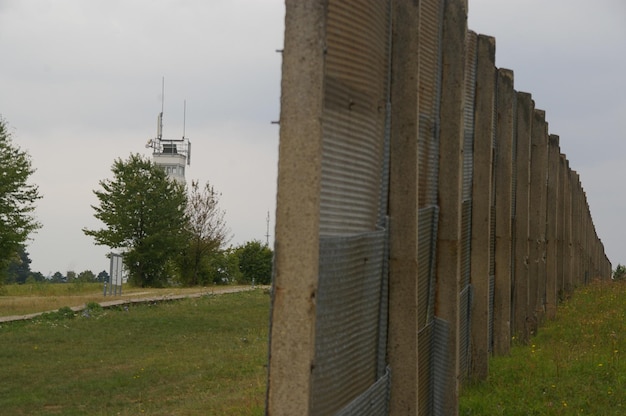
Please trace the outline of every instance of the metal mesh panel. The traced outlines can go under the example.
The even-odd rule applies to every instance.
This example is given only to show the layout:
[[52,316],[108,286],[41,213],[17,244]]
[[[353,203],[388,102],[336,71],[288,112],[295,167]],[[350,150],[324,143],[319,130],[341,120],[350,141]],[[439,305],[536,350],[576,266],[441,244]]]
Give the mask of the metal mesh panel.
[[[496,205],[491,205],[490,230],[490,249],[489,282],[489,308],[488,312],[489,326],[489,339],[488,343],[489,351],[492,351],[493,344],[494,316],[495,285],[495,256],[496,234]],[[495,201],[494,197],[491,201]]]
[[387,228],[387,221],[389,198],[390,166],[389,168],[390,160],[390,155],[391,113],[391,105],[388,101],[386,105],[386,120],[384,133],[383,152],[383,158],[379,202],[379,212],[378,225]]
[[488,326],[488,344],[489,352],[493,352],[494,326],[494,312],[495,290],[495,275],[490,273],[489,280],[489,308],[488,317],[489,321]]
[[325,96],[323,116],[323,144],[320,231],[321,235],[332,235],[373,230],[377,224],[380,199],[381,176],[384,154],[384,136],[388,93],[389,39],[389,2],[374,0],[356,0],[351,2],[330,1],[328,7],[327,46],[325,82]]
[[339,412],[334,416],[375,416],[386,415],[388,412],[388,407],[389,397],[388,392],[390,391],[391,375],[390,370],[387,366],[385,374],[375,382],[372,386],[356,399]]
[[[490,233],[489,248],[490,252],[489,261],[489,275],[495,275],[495,261],[496,239],[496,206],[491,204],[490,209]],[[492,198],[492,201],[495,201],[495,198]]]
[[420,8],[419,47],[419,108],[420,114],[419,137],[418,141],[420,158],[419,173],[419,207],[437,204],[438,172],[439,148],[438,142],[439,132],[439,116],[441,81],[441,39],[443,2],[436,0],[423,0],[418,3]]
[[419,209],[418,214],[418,331],[418,392],[419,414],[430,414],[432,407],[432,368],[433,340],[435,289],[435,266],[438,219],[439,210],[436,205]]
[[473,165],[474,119],[474,110],[476,83],[476,74],[477,58],[476,54],[477,40],[477,36],[474,32],[468,31],[466,38],[467,56],[466,54],[465,87],[464,126],[463,163],[463,175],[462,196],[463,200],[471,199],[472,195]]
[[476,70],[477,60],[476,53],[477,35],[469,30],[466,37],[466,45],[467,51],[465,67],[465,83],[464,90],[465,98],[464,115],[463,168],[462,188],[461,249],[461,289],[459,311],[460,319],[459,335],[460,349],[459,364],[463,378],[468,375],[470,366],[470,321],[471,302],[470,298],[471,260],[472,216],[473,155],[474,143],[474,110],[476,79]]
[[472,205],[472,200],[467,200],[462,202],[461,235],[461,280],[461,289],[470,284],[471,262],[471,227]]
[[432,373],[433,398],[432,409],[433,416],[449,416],[445,414],[445,401],[447,389],[452,387],[448,385],[449,357],[449,353],[448,343],[450,335],[450,324],[441,318],[435,317],[434,322],[432,347],[433,355],[433,361],[431,369]]
[[419,30],[419,135],[418,139],[419,157],[418,222],[418,354],[418,398],[419,414],[431,414],[436,400],[435,394],[437,390],[440,401],[444,396],[448,358],[446,353],[437,354],[447,349],[448,329],[443,321],[437,326],[434,314],[436,241],[437,237],[438,213],[439,133],[439,114],[441,90],[441,58],[443,2],[436,0],[421,0],[419,4],[420,25]]
[[380,288],[379,324],[378,338],[377,376],[382,378],[385,373],[390,371],[386,364],[386,360],[387,352],[386,348],[387,344],[389,305],[389,233],[389,218],[385,216],[384,229],[385,231],[382,272]]
[[434,364],[433,357],[434,342],[433,337],[434,326],[434,321],[427,325],[418,332],[418,367],[420,370],[418,376],[418,414],[423,415],[427,415],[432,413],[433,390],[433,368]]
[[459,336],[460,349],[459,356],[459,364],[461,372],[461,376],[464,378],[468,376],[469,372],[469,368],[471,348],[470,336],[471,332],[471,324],[470,315],[472,299],[472,293],[471,286],[467,285],[460,293],[460,301],[459,310],[460,320],[459,327],[460,331]]
[[367,389],[376,381],[377,373],[379,318],[379,305],[381,297],[381,278],[386,234],[384,230],[345,237],[324,237],[320,244],[320,271],[316,304],[316,322],[315,365],[312,371],[312,415],[332,414],[343,407]]
[[438,219],[438,207],[434,206],[420,209],[418,212],[418,296],[418,328],[420,329],[427,325],[432,320],[434,313],[434,293],[435,289],[434,274],[434,267]]

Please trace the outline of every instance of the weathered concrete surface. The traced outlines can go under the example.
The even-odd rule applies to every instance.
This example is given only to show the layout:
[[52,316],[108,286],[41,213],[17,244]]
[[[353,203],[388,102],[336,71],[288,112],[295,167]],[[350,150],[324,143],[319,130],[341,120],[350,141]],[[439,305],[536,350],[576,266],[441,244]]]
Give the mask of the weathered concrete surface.
[[448,363],[445,382],[446,387],[442,401],[444,414],[452,416],[458,414],[458,404],[460,385],[460,345],[459,341],[460,326],[460,286],[461,222],[463,162],[465,61],[467,22],[467,3],[461,0],[444,1],[442,40],[444,45],[442,56],[442,81],[440,121],[439,188],[439,201],[440,213],[438,231],[436,270],[436,298],[435,315],[449,323],[448,342],[446,348]]
[[516,197],[514,229],[515,240],[514,245],[514,268],[512,325],[513,323],[512,335],[527,343],[530,333],[528,326],[529,314],[529,270],[528,266],[529,258],[529,208],[530,160],[530,143],[532,120],[534,109],[534,103],[530,94],[519,91],[516,95],[516,115],[517,119],[516,126]]
[[470,373],[472,378],[478,380],[486,380],[489,370],[490,342],[490,280],[492,260],[491,240],[492,238],[493,172],[494,110],[496,85],[495,50],[495,38],[481,35],[477,37],[476,58],[476,88],[475,92],[472,190],[471,269],[470,273],[473,290],[473,302],[471,306],[471,364]]
[[391,121],[390,156],[390,191],[389,204],[390,226],[389,293],[389,320],[387,351],[388,361],[395,381],[391,386],[389,414],[393,416],[418,414],[418,304],[418,213],[419,155],[418,140],[419,130],[418,91],[419,59],[418,46],[418,29],[419,8],[412,0],[398,0],[393,3],[393,27],[392,74],[393,80],[391,98],[394,104]]
[[513,160],[515,103],[514,76],[513,71],[500,68],[497,72],[497,111],[496,134],[495,189],[495,273],[493,331],[493,350],[495,355],[505,355],[509,353],[511,342],[511,301],[512,279],[512,222],[513,208]]
[[314,364],[316,300],[319,256],[320,190],[322,143],[322,118],[324,87],[324,61],[326,29],[327,3],[315,0],[286,0],[286,11],[281,90],[280,134],[275,241],[273,296],[271,315],[271,333],[267,404],[267,413],[274,416],[308,415],[310,406],[311,368]]
[[543,319],[545,304],[546,272],[546,259],[545,255],[546,249],[546,189],[548,161],[548,143],[547,124],[545,120],[545,111],[536,108],[533,115],[531,134],[531,151],[530,190],[529,194],[530,202],[529,233],[529,296],[530,318],[529,322],[531,334],[535,334],[539,324]]
[[558,262],[558,213],[557,209],[560,195],[562,192],[559,177],[559,171],[560,159],[559,136],[554,135],[550,135],[548,149],[548,171],[546,212],[546,297],[545,301],[546,309],[546,318],[555,319],[558,302]]

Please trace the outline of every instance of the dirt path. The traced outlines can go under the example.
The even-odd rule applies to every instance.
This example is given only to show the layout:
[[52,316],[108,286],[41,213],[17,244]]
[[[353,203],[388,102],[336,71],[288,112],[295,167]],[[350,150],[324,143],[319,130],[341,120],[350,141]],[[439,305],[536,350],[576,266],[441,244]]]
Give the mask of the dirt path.
[[[167,301],[188,298],[197,298],[208,295],[212,295],[241,292],[256,289],[254,288],[268,289],[270,286],[243,287],[239,286],[234,288],[224,287],[218,287],[193,293],[181,294],[175,294],[147,297],[136,297],[136,296],[149,294],[154,292],[138,292],[120,296],[110,301],[99,302],[100,306],[106,308],[123,305]],[[0,323],[12,322],[13,321],[33,319],[45,313],[56,312],[55,309],[50,311],[46,311],[23,315],[0,316]],[[79,312],[86,308],[85,304],[71,307],[72,311]]]

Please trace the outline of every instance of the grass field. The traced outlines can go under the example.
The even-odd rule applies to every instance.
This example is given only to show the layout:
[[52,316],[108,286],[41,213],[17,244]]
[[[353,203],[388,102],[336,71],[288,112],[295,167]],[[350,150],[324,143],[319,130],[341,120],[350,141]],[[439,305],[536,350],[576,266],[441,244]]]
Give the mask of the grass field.
[[[23,315],[40,312],[55,310],[65,306],[78,306],[93,302],[104,302],[121,298],[118,296],[103,296],[103,285],[99,283],[84,283],[59,284],[41,283],[17,285],[8,285],[0,287],[0,316]],[[236,286],[222,286],[179,288],[164,288],[160,289],[150,288],[131,288],[124,286],[121,299],[149,297],[160,297],[201,292],[206,293],[218,292],[223,289],[229,289],[236,288]]]
[[[138,305],[106,310],[90,302],[87,317],[64,310],[32,320],[0,324],[0,415],[262,415],[264,408],[267,354],[269,297],[261,288],[253,291],[222,295],[209,295],[194,299]],[[514,344],[510,356],[493,358],[490,362],[490,380],[463,387],[459,415],[626,415],[626,360],[622,356],[626,350],[626,282],[597,282],[577,290],[569,300],[559,306],[557,320],[545,322],[529,345]],[[31,297],[35,294],[13,294],[7,297]],[[67,294],[74,303],[81,293]],[[46,296],[61,297],[66,295],[57,292]]]
[[596,282],[575,292],[572,298],[559,306],[557,319],[546,323],[531,340],[530,345],[515,345],[509,357],[495,357],[490,362],[490,377],[488,381],[467,387],[462,394],[460,410],[460,415],[507,415],[626,415],[626,357],[622,357],[626,351],[626,282]]
[[45,315],[33,320],[0,324],[0,414],[21,415],[262,415],[264,409],[268,332],[269,295],[259,290],[223,295],[210,295],[199,298],[139,305],[115,309],[103,309],[91,302],[88,311],[69,318],[61,312]]

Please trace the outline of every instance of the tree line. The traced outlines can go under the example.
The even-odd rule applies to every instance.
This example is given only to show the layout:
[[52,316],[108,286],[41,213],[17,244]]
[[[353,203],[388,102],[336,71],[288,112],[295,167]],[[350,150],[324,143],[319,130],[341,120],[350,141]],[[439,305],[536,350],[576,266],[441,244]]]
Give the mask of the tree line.
[[[168,177],[164,169],[140,154],[132,154],[126,159],[116,158],[111,169],[114,177],[99,181],[100,188],[93,191],[99,203],[92,206],[95,216],[104,225],[97,229],[83,228],[84,234],[93,238],[95,244],[107,246],[123,255],[124,268],[130,284],[139,287],[159,287],[171,285],[191,286],[213,284],[248,283],[269,284],[271,280],[272,250],[256,239],[234,247],[227,245],[232,236],[224,218],[226,213],[219,206],[220,193],[208,182],[203,185],[194,179],[189,187]],[[0,279],[0,283],[22,283],[30,278],[35,281],[67,282],[76,279],[83,281],[105,281],[109,275],[104,271],[95,276],[90,270],[79,273],[69,272],[64,276],[58,271],[47,279],[40,273],[30,271],[28,254],[25,250],[25,242],[41,225],[32,214],[37,200],[41,198],[37,186],[27,182],[34,170],[29,155],[12,142],[4,121],[0,117],[0,271],[4,271],[4,279]]]

